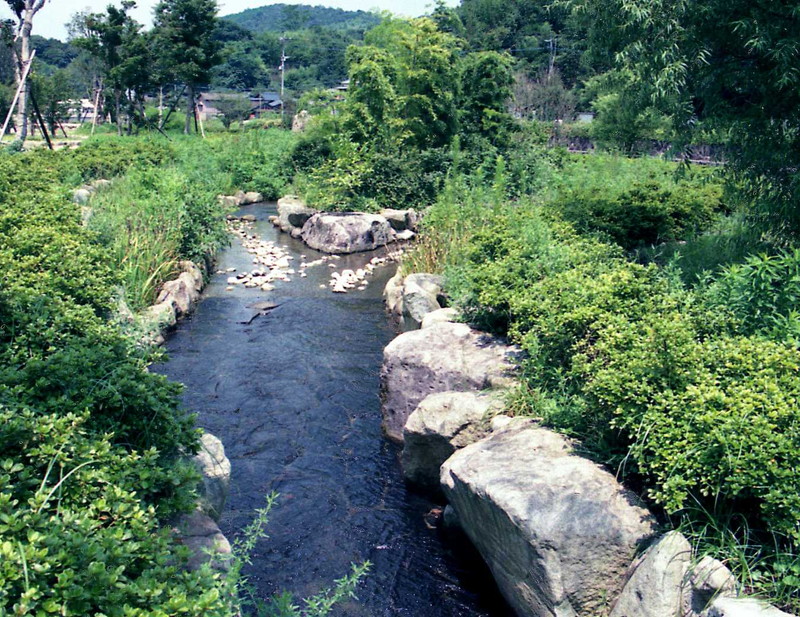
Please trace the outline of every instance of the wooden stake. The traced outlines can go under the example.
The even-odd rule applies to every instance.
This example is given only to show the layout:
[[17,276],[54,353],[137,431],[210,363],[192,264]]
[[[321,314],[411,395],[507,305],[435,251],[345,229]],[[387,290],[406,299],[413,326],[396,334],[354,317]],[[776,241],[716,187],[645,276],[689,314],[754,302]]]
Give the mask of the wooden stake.
[[32,89],[30,93],[32,106],[36,117],[38,121],[43,135],[45,139],[50,150],[54,149],[44,121],[39,109],[38,105],[33,93]]
[[7,116],[2,128],[0,131],[0,142],[3,138],[4,137],[20,95],[24,87],[36,54],[36,50],[33,50],[30,59],[21,76],[19,84],[11,105]]

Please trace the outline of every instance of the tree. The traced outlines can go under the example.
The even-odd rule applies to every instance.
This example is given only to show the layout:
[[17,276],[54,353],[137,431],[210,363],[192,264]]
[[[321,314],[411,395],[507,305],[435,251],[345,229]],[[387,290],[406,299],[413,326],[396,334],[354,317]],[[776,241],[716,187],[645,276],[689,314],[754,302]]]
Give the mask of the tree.
[[215,38],[218,6],[215,0],[161,0],[155,9],[154,34],[160,59],[165,73],[186,86],[187,106],[184,132],[188,134],[191,130],[191,124],[195,108],[195,99],[197,87],[210,81],[211,71],[220,61],[220,44]]
[[751,212],[772,231],[789,243],[800,228],[800,93],[800,13],[795,2],[753,2],[749,0],[699,0],[690,3],[683,0],[573,0],[574,11],[586,21],[593,53],[616,59],[618,67],[632,76],[631,86],[624,92],[630,104],[651,105],[669,114],[683,146],[689,144],[698,131],[709,130],[728,135],[727,170],[752,206]]
[[90,13],[76,16],[73,20],[71,28],[83,35],[72,40],[74,45],[88,51],[97,61],[103,76],[103,80],[112,92],[114,115],[118,130],[118,134],[122,134],[122,107],[124,102],[129,120],[133,114],[136,101],[140,103],[150,81],[150,51],[140,26],[127,12],[136,6],[134,0],[122,0],[121,9],[109,4],[105,13]]
[[[34,17],[44,6],[48,0],[5,0],[18,18],[17,32],[19,41],[19,48],[17,52],[17,83],[19,84],[27,66],[31,61],[31,47],[30,42]],[[28,129],[28,112],[27,108],[30,89],[30,82],[26,82],[21,91],[18,103],[17,125],[18,139],[23,143],[27,137]]]
[[31,93],[35,99],[44,120],[50,133],[55,134],[57,126],[68,119],[70,114],[70,106],[69,99],[72,92],[67,74],[64,69],[59,69],[49,76],[45,75],[35,74],[32,79]]
[[242,122],[249,117],[254,107],[246,96],[238,96],[234,95],[215,101],[215,105],[221,114],[220,119],[227,130],[233,122]]

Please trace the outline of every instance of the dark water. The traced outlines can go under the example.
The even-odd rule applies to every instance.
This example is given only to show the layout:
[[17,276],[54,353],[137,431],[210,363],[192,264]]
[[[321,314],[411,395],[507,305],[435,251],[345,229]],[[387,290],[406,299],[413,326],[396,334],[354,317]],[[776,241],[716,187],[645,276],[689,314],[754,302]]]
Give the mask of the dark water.
[[[292,277],[291,283],[278,283],[276,291],[264,292],[241,288],[225,292],[227,275],[215,275],[193,317],[183,322],[167,342],[170,361],[156,370],[186,384],[185,406],[199,415],[199,424],[222,439],[232,464],[231,494],[220,525],[231,540],[252,518],[254,509],[264,506],[266,494],[274,490],[281,494],[268,526],[268,538],[260,540],[246,573],[262,598],[288,589],[302,596],[312,594],[348,572],[351,562],[372,561],[374,567],[359,588],[359,602],[346,604],[339,615],[439,617],[512,615],[491,588],[488,572],[464,554],[464,541],[448,539],[426,526],[423,516],[435,505],[406,489],[399,469],[398,448],[383,439],[380,427],[379,376],[383,348],[395,335],[382,308],[381,292],[394,267],[377,269],[366,291],[335,294],[319,287],[328,281],[332,269],[326,264],[308,270],[308,278]],[[276,239],[290,248],[295,268],[304,252],[310,262],[321,255],[273,229],[266,219],[275,208],[256,204],[241,211],[257,215],[256,232],[265,240]],[[252,259],[235,239],[231,248],[219,256],[218,268],[253,269]],[[374,255],[362,254],[335,261],[337,269],[359,267]],[[247,305],[266,300],[280,304],[276,309],[247,323],[257,311]]]

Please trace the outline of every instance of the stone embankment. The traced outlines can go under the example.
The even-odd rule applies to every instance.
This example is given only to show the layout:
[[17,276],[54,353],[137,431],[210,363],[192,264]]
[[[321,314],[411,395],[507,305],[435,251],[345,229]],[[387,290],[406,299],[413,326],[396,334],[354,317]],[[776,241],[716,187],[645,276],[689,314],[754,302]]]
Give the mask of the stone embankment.
[[402,466],[408,482],[427,491],[440,491],[448,502],[444,515],[445,525],[459,526],[485,559],[504,597],[520,617],[790,617],[786,613],[751,598],[741,597],[741,586],[724,564],[707,556],[697,561],[688,540],[677,531],[661,534],[655,518],[636,495],[624,488],[609,471],[579,454],[572,440],[547,429],[532,419],[503,416],[505,391],[514,384],[513,369],[519,350],[455,321],[457,311],[443,307],[442,279],[426,273],[390,279],[384,294],[388,310],[411,327],[422,328],[401,334],[385,348],[381,379],[383,426],[388,437],[403,443]]

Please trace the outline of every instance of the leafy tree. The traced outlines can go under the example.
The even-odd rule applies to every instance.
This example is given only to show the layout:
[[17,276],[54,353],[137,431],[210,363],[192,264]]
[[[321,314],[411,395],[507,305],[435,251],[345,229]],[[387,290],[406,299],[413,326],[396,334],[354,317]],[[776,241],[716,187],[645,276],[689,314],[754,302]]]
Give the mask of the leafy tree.
[[51,134],[55,134],[57,126],[68,119],[70,114],[70,106],[69,99],[73,93],[67,71],[61,68],[48,76],[37,74],[33,77],[31,91],[38,105],[43,118]]
[[520,117],[549,122],[557,120],[571,120],[574,112],[576,103],[574,92],[566,88],[557,70],[551,74],[546,71],[540,72],[535,79],[531,79],[526,72],[520,71],[515,75],[514,92],[514,111]]
[[628,99],[639,106],[651,105],[669,114],[685,146],[700,129],[712,129],[729,135],[728,171],[753,206],[761,222],[788,242],[800,228],[800,178],[796,172],[800,164],[800,13],[793,2],[751,2],[747,0],[701,0],[691,3],[680,0],[575,0],[572,5],[588,26],[593,53],[615,59],[633,77]]
[[230,96],[216,101],[215,105],[221,114],[220,119],[227,130],[233,122],[242,122],[249,117],[252,112],[253,107],[248,98],[243,96]]
[[502,149],[506,147],[513,122],[507,110],[507,103],[511,96],[513,79],[511,71],[512,59],[506,54],[489,51],[469,54],[461,61],[460,124],[460,133],[466,137],[465,145],[469,147],[476,138],[487,141],[494,146]]
[[[128,13],[135,5],[134,0],[123,0],[120,9],[110,4],[104,13],[90,13],[76,16],[72,28],[79,31],[83,36],[73,39],[74,45],[86,50],[96,59],[106,84],[112,91],[114,115],[118,129],[118,135],[122,133],[122,108],[124,100],[128,111],[128,118],[132,115],[135,100],[141,104],[144,93],[150,84],[150,76],[151,54],[144,35],[140,32],[141,26]],[[134,93],[132,99],[128,99],[128,92]]]
[[164,72],[175,80],[185,85],[187,94],[187,106],[184,132],[188,134],[191,130],[191,124],[195,106],[195,98],[197,87],[210,81],[211,71],[219,62],[220,43],[215,39],[218,6],[215,0],[161,0],[155,9],[154,33],[160,59]]

